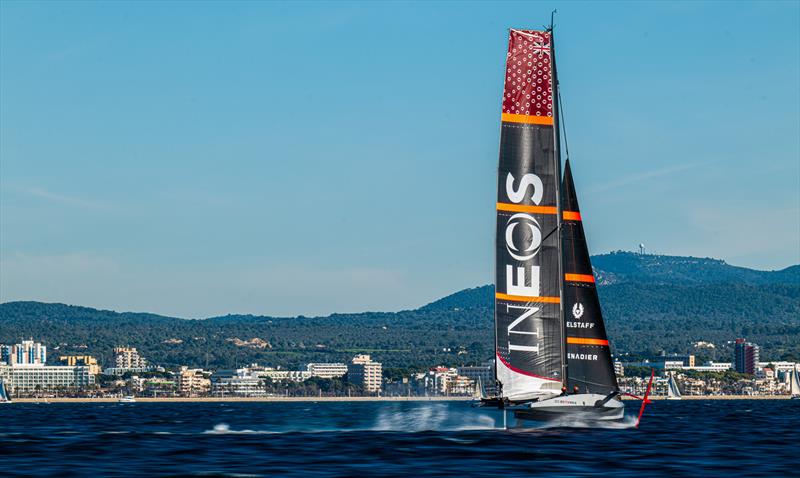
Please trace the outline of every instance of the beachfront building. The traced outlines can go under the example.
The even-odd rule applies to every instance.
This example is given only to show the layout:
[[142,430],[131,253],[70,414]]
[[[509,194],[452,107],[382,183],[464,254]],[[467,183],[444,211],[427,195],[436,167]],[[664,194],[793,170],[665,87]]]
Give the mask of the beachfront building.
[[78,355],[72,355],[68,356],[59,356],[59,363],[64,366],[84,366],[89,368],[90,374],[95,375],[100,374],[101,370],[96,358],[86,355],[76,356]]
[[12,394],[30,394],[41,391],[63,391],[84,389],[94,384],[94,376],[89,372],[89,367],[81,366],[55,366],[33,365],[12,365],[10,366],[0,366],[0,377]]
[[481,365],[477,366],[463,366],[457,367],[457,375],[465,377],[475,382],[479,381],[485,387],[489,386],[494,384],[494,371],[492,365]]
[[173,397],[177,395],[178,391],[178,385],[177,380],[163,377],[145,377],[133,376],[127,382],[136,393],[144,396],[157,397]]
[[468,376],[464,376],[459,373],[460,368],[453,368],[438,366],[430,369],[427,373],[416,375],[416,381],[421,387],[425,394],[444,395],[470,395],[475,393],[478,380],[484,381],[485,374],[477,374],[473,371],[465,370],[468,372],[473,372],[474,379]]
[[430,373],[433,377],[433,388],[435,393],[442,394],[448,394],[452,388],[452,384],[458,376],[457,369],[453,368],[441,367],[442,366],[431,369]]
[[115,355],[114,360],[115,364],[115,368],[126,369],[139,369],[148,368],[147,360],[140,355],[135,347],[117,347],[113,349]]
[[135,347],[117,347],[113,349],[114,353],[114,367],[107,368],[102,372],[106,375],[121,376],[127,374],[139,374],[153,371],[153,367],[149,366],[148,361],[140,355]]
[[377,362],[372,361],[370,355],[361,354],[354,357],[351,363],[347,365],[347,375],[348,381],[362,387],[365,392],[370,393],[376,393],[380,392],[382,385],[382,364]]
[[622,362],[618,360],[614,360],[613,365],[614,365],[615,375],[618,377],[624,377],[624,366]]
[[457,368],[458,375],[465,377],[472,381],[473,387],[477,392],[485,394],[488,396],[495,394],[495,387],[494,366],[494,362],[488,362],[478,366],[462,366]]
[[760,358],[760,350],[758,345],[747,342],[744,338],[739,338],[735,340],[734,355],[735,370],[740,373],[751,374],[755,374],[758,367],[758,363]]
[[307,370],[311,377],[318,377],[326,379],[339,378],[347,374],[348,370],[347,364],[341,363],[309,363],[307,366]]
[[287,381],[300,383],[312,377],[311,372],[307,371],[289,370],[283,370],[266,367],[260,367],[262,368],[252,369],[253,373],[258,377],[262,379],[268,378],[273,382],[282,382]]
[[698,365],[691,367],[683,367],[684,370],[691,370],[705,372],[723,372],[733,369],[733,364],[730,362],[716,362],[710,361],[702,365]]
[[208,373],[201,369],[191,369],[186,366],[182,366],[177,374],[177,385],[178,393],[183,396],[192,396],[205,395],[209,393],[211,389],[211,381],[208,377]]
[[228,396],[261,397],[266,395],[265,383],[263,379],[258,377],[253,371],[248,368],[242,368],[234,370],[220,370],[215,372],[211,377],[211,387],[212,395],[221,397]]
[[771,367],[777,375],[775,376],[783,377],[794,369],[798,364],[794,362],[784,361],[770,361],[768,362],[759,362],[756,367],[760,368]]
[[6,346],[2,347],[0,351],[0,360],[8,365],[17,366],[42,366],[46,364],[47,354],[47,347],[40,343],[29,340],[23,340],[22,342],[14,345]]
[[683,395],[705,395],[708,387],[705,381],[700,379],[692,378],[683,378]]
[[[657,359],[632,362],[620,362],[620,366],[624,372],[624,367],[637,367],[652,368],[658,370],[691,370],[709,372],[723,372],[733,368],[733,364],[729,362],[708,362],[703,365],[697,365],[693,355],[683,356],[671,355],[673,356],[662,356]],[[621,376],[618,372],[618,376]]]

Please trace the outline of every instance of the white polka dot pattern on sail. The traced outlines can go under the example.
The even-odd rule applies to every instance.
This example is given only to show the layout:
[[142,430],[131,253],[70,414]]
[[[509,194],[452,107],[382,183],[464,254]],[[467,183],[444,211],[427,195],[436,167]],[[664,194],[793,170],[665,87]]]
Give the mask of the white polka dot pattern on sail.
[[506,69],[505,83],[502,108],[503,113],[533,116],[552,116],[551,67],[550,49],[551,35],[547,32],[516,30],[512,29],[510,33]]

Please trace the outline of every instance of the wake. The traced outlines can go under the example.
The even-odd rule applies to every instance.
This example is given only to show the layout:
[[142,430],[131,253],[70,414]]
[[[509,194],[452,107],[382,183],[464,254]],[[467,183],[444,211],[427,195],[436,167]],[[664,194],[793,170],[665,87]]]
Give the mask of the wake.
[[301,418],[292,424],[265,430],[248,428],[239,430],[232,429],[228,424],[220,423],[202,433],[212,435],[243,434],[338,433],[371,432],[389,432],[412,433],[435,432],[488,431],[521,433],[562,428],[583,429],[605,429],[616,430],[636,428],[636,416],[626,414],[622,421],[594,421],[573,417],[543,422],[515,419],[512,412],[507,412],[507,428],[503,427],[502,411],[494,409],[469,408],[455,409],[447,404],[426,404],[410,408],[399,405],[382,407],[374,417],[363,416],[364,426],[354,426],[330,428],[324,427],[304,426]]

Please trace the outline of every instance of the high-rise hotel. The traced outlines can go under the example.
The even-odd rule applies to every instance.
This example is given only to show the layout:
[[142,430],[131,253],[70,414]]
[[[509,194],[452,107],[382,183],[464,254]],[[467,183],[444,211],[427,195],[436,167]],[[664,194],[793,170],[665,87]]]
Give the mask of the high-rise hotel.
[[94,377],[88,366],[47,366],[47,347],[30,339],[14,345],[6,346],[0,345],[0,378],[12,394],[31,393],[40,391],[76,389],[88,387],[94,383]]
[[5,346],[0,345],[0,362],[4,362],[8,365],[22,366],[45,365],[47,357],[47,347],[40,343],[29,340],[23,340],[20,344]]
[[759,346],[748,342],[743,337],[735,340],[735,347],[734,351],[735,359],[735,368],[736,372],[748,374],[755,374],[760,357],[760,353]]

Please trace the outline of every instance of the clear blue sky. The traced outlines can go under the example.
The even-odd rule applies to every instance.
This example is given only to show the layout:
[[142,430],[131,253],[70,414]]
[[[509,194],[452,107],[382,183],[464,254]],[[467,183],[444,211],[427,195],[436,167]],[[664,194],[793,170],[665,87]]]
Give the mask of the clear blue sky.
[[593,254],[634,247],[641,242],[659,253],[718,257],[737,265],[773,270],[800,262],[800,10],[798,2],[720,3],[379,3],[47,2],[0,2],[0,300],[39,300],[194,317],[232,312],[285,315],[412,308],[462,288],[493,281],[494,194],[503,70],[508,27],[540,28],[556,5],[558,60],[574,174]]

